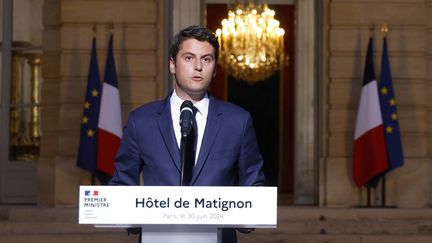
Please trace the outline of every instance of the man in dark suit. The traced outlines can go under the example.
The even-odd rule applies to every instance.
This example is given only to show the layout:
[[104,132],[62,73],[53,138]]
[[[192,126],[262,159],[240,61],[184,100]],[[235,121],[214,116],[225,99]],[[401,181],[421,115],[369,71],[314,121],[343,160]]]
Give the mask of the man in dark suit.
[[[259,186],[264,185],[263,162],[258,146],[250,114],[240,107],[216,99],[208,93],[208,88],[215,74],[218,57],[219,44],[213,32],[202,27],[196,26],[189,26],[178,33],[174,38],[170,47],[170,72],[174,75],[176,83],[174,91],[164,100],[151,102],[131,112],[124,130],[122,139],[115,163],[115,173],[110,183],[116,185],[140,185],[140,173],[143,172],[144,185],[159,186],[176,186],[180,184],[181,170],[181,157],[179,148],[181,139],[179,120],[181,104],[186,100],[191,100],[196,109],[197,135],[197,143],[195,159],[190,186]],[[236,242],[235,231],[228,229],[223,231],[223,243],[229,243]]]

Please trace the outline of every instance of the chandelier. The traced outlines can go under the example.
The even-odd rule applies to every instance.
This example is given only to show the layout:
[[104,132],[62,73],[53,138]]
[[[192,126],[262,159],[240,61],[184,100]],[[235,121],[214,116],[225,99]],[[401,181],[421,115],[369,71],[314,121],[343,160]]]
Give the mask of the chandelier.
[[281,69],[284,62],[284,37],[285,30],[279,27],[280,24],[278,20],[274,19],[275,11],[268,8],[267,4],[253,4],[255,3],[244,4],[238,3],[235,7],[229,10],[228,14],[228,18],[222,21],[222,29],[217,29],[216,33],[220,44],[220,62],[230,75],[237,79],[244,80],[251,83],[268,78],[276,71]]

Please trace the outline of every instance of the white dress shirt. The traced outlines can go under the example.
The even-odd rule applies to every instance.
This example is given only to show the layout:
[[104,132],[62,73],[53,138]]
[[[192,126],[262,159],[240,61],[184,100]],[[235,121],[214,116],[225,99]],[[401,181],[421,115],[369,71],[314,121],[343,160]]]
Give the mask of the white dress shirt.
[[[197,161],[202,142],[202,140],[205,129],[207,119],[209,104],[209,99],[207,93],[204,98],[200,101],[193,105],[197,108],[197,112],[195,116],[198,128],[197,144],[196,152],[195,157],[195,163]],[[173,125],[178,147],[180,147],[181,136],[180,125],[179,123],[180,119],[180,110],[181,104],[185,101],[178,97],[175,90],[174,91],[170,99],[171,113]]]

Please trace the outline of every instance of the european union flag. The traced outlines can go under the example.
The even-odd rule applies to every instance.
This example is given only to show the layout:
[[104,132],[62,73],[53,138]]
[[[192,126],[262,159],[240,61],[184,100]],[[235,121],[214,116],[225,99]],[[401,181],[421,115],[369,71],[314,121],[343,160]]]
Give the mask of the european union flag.
[[379,85],[380,102],[385,133],[386,144],[388,161],[389,166],[387,171],[390,171],[404,164],[404,161],[398,121],[399,117],[397,112],[395,95],[393,87],[390,66],[388,56],[387,43],[387,39],[388,38],[384,37],[383,49],[382,58],[381,69],[381,73]]
[[77,159],[77,166],[93,173],[96,172],[97,150],[97,134],[99,114],[100,110],[101,92],[101,86],[98,65],[96,47],[96,39],[93,37],[90,63],[86,93],[85,97],[84,108],[81,125],[80,144]]

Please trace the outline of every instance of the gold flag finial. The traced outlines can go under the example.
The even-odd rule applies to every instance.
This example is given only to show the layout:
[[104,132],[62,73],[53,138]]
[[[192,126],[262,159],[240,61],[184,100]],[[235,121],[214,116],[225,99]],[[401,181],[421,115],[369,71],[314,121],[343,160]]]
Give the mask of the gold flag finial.
[[112,34],[113,36],[114,30],[114,23],[112,22],[110,24],[109,22],[108,28],[111,36]]
[[95,23],[92,27],[92,32],[94,39],[96,36],[97,28]]
[[383,23],[381,27],[381,31],[385,36],[387,34],[389,30],[388,25],[387,23]]

